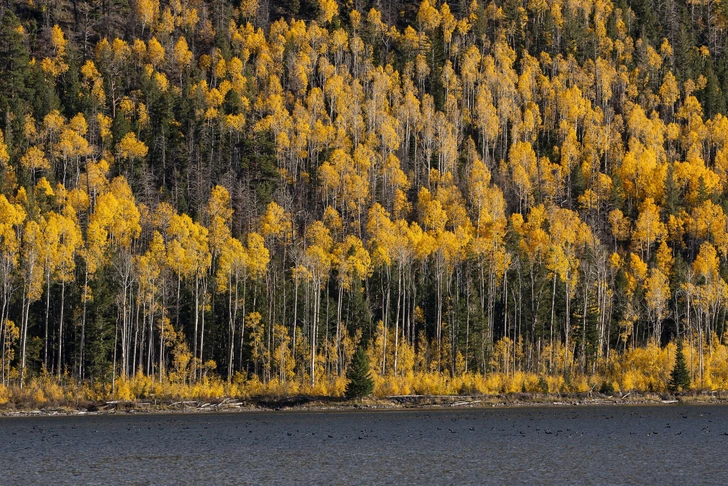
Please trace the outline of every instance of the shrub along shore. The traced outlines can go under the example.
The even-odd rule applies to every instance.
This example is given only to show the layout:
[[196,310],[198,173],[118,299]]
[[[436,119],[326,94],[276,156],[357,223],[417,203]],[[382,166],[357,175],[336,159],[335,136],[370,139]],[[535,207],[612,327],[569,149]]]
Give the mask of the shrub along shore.
[[270,397],[260,396],[240,399],[228,397],[205,400],[180,400],[168,399],[87,401],[47,403],[39,408],[26,403],[7,402],[0,410],[0,417],[95,415],[147,413],[223,413],[281,411],[323,411],[441,409],[453,409],[533,407],[618,406],[662,405],[715,405],[728,403],[728,392],[710,392],[673,395],[634,392],[624,395],[607,395],[599,393],[541,394],[517,393],[486,395],[413,395],[384,397],[380,398],[372,397],[353,400],[337,397],[296,396],[288,397]]
[[282,382],[276,378],[264,383],[255,374],[248,378],[240,374],[228,382],[215,375],[192,381],[182,380],[173,374],[160,381],[140,372],[128,379],[118,379],[110,383],[77,383],[70,379],[58,380],[55,376],[43,374],[28,381],[24,387],[0,385],[0,416],[136,413],[179,413],[278,410],[318,410],[504,407],[531,406],[632,405],[651,404],[716,404],[728,402],[728,392],[715,386],[720,382],[711,375],[703,378],[703,383],[712,383],[713,387],[701,386],[697,380],[686,390],[671,390],[670,378],[675,348],[671,344],[665,348],[638,348],[625,355],[632,358],[620,367],[613,363],[610,374],[579,375],[575,374],[541,375],[519,372],[507,373],[495,372],[484,375],[464,372],[453,376],[443,372],[411,373],[401,376],[381,376],[375,370],[370,373],[374,384],[374,393],[361,399],[351,400],[345,397],[347,378],[332,376],[311,386],[308,380]]

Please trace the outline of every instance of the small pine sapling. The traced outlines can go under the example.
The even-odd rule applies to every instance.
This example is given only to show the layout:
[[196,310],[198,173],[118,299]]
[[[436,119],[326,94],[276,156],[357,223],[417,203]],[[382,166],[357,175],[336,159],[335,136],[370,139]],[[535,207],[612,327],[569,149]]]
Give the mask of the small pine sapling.
[[358,348],[347,371],[346,375],[348,382],[345,392],[345,396],[350,399],[365,397],[369,395],[373,392],[374,384],[369,367],[369,360],[367,355],[362,348]]
[[690,377],[683,351],[683,345],[682,340],[678,340],[675,365],[671,373],[668,388],[670,392],[686,391],[690,385]]

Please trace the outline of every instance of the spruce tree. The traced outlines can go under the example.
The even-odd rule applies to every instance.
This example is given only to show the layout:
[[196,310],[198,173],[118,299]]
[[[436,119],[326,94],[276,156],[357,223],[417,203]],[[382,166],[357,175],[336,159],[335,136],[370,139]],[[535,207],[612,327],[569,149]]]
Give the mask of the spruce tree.
[[690,385],[690,378],[683,351],[683,341],[678,339],[675,365],[671,373],[670,380],[668,384],[668,388],[670,392],[684,391],[688,389]]
[[371,394],[373,391],[374,384],[369,367],[369,361],[368,357],[362,348],[358,348],[347,371],[347,375],[348,383],[345,392],[346,397],[350,399],[363,397]]

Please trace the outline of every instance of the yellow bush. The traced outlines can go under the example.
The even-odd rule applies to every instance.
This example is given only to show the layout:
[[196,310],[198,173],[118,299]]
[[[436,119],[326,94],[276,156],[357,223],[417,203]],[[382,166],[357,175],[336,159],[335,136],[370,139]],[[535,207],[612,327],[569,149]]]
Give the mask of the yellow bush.
[[8,402],[12,396],[11,392],[9,388],[2,384],[0,384],[0,405],[4,405],[8,403]]
[[565,391],[565,381],[563,375],[552,375],[550,376],[546,376],[545,380],[548,387],[549,393],[560,393]]
[[46,402],[46,398],[45,394],[41,388],[35,388],[32,392],[31,396],[32,402],[33,400],[34,405],[39,406],[44,405]]
[[125,379],[120,379],[116,381],[116,390],[114,394],[114,398],[118,400],[129,401],[134,400],[135,397],[132,391],[132,387],[130,381]]

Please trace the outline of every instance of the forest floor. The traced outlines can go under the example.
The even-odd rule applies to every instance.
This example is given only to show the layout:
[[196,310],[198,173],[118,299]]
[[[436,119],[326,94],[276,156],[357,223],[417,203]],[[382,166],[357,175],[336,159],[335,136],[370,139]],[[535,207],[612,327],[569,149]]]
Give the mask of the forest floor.
[[594,393],[552,394],[537,394],[521,393],[490,395],[409,395],[353,400],[337,397],[298,396],[288,397],[257,397],[244,399],[228,398],[211,399],[207,401],[195,400],[160,400],[112,401],[92,402],[32,408],[10,403],[0,406],[0,417],[91,415],[149,413],[195,413],[281,411],[340,411],[363,410],[397,410],[420,409],[534,407],[660,405],[688,404],[693,405],[728,404],[728,391],[696,392],[675,395],[654,393],[632,393],[609,395]]

